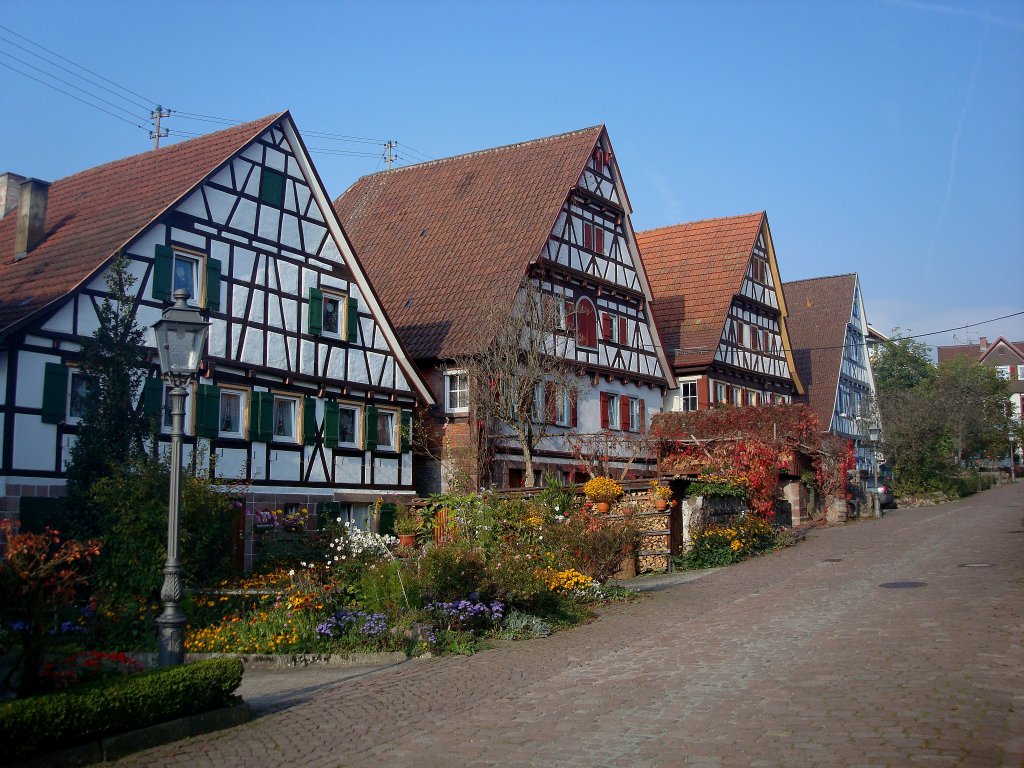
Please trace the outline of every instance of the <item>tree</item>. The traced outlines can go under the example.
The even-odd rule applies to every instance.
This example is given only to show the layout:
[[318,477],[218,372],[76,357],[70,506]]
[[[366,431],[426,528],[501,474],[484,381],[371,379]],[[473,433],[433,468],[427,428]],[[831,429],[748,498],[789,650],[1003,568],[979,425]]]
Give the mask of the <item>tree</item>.
[[880,353],[872,365],[877,391],[882,392],[911,389],[924,382],[934,380],[937,371],[931,361],[929,346],[910,337],[901,335],[899,328],[893,330],[893,337],[884,344]]
[[953,458],[959,466],[969,457],[978,455],[990,458],[1000,456],[1007,447],[1007,437],[1011,427],[1007,412],[1008,384],[998,376],[993,368],[962,356],[939,364],[936,378],[930,385],[936,407],[949,439]]
[[566,326],[566,305],[556,297],[541,291],[535,282],[526,278],[513,302],[511,312],[497,304],[480,325],[474,351],[455,360],[455,367],[467,373],[471,424],[483,425],[483,439],[478,449],[479,461],[486,461],[486,454],[501,447],[518,447],[523,453],[524,485],[533,486],[533,456],[541,441],[564,431],[550,427],[559,397],[574,404],[578,393],[577,377],[581,371],[566,358],[571,338],[563,330]]
[[124,466],[143,451],[143,441],[151,427],[136,402],[148,369],[149,351],[143,346],[144,332],[136,323],[133,288],[136,279],[129,270],[129,258],[118,252],[109,266],[105,280],[108,291],[98,310],[99,324],[92,337],[82,344],[82,372],[87,378],[87,395],[67,471],[68,502],[78,532],[94,536],[98,531],[96,516],[90,510],[89,490],[95,481],[110,474],[113,468]]

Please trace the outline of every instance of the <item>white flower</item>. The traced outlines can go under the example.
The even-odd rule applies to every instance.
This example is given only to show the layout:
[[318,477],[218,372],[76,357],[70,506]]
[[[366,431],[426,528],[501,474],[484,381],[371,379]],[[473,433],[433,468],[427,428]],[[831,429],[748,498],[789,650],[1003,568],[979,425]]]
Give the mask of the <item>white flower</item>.
[[295,571],[294,569],[290,569],[288,574],[291,578],[292,577],[295,575]]
[[300,566],[304,568],[307,567],[307,563],[303,561],[301,561],[300,564]]

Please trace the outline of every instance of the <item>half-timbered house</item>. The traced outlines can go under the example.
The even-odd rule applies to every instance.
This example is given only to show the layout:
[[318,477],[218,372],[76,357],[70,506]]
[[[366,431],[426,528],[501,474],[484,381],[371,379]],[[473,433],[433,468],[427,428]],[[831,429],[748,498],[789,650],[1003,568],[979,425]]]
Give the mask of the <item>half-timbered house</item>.
[[875,424],[876,412],[873,406],[875,387],[867,341],[869,330],[858,275],[854,273],[788,282],[783,287],[790,306],[790,329],[797,369],[806,389],[802,399],[809,403],[817,415],[823,430],[854,442],[859,470],[870,470],[873,463],[872,449],[868,442],[869,428]]
[[[409,426],[417,398],[431,403],[431,395],[401,346],[342,229],[291,116],[286,112],[195,139],[130,157],[49,183],[21,180],[17,208],[0,218],[0,461],[0,497],[11,513],[23,497],[51,497],[63,494],[64,471],[78,427],[85,382],[78,367],[81,344],[98,326],[97,307],[106,294],[105,275],[115,252],[127,254],[135,280],[137,324],[147,329],[147,345],[155,347],[152,327],[178,287],[207,312],[211,327],[200,375],[186,402],[186,458],[196,451],[213,477],[231,482],[250,509],[304,507],[365,522],[368,506],[381,494],[413,493]],[[159,416],[165,396],[155,357],[138,404]]]
[[[448,442],[473,446],[475,424],[469,413],[465,377],[452,363],[477,345],[481,323],[494,310],[508,314],[526,281],[567,308],[560,329],[562,354],[579,370],[575,403],[536,403],[559,435],[608,435],[609,440],[643,431],[651,415],[659,410],[668,385],[666,361],[649,311],[651,294],[630,223],[630,206],[606,129],[597,127],[383,172],[360,179],[336,202],[336,209],[405,344],[429,380],[438,403],[432,421],[445,425]],[[525,478],[516,447],[506,440],[492,477],[475,477],[479,483],[513,486],[539,481],[545,472],[567,477],[578,467],[568,440],[555,436],[536,455],[535,478]],[[425,490],[441,487],[440,472],[424,473]]]
[[757,213],[680,224],[637,233],[637,240],[653,291],[655,320],[674,373],[674,384],[665,401],[666,411],[696,411],[726,403],[737,406],[788,402],[803,389],[793,364],[786,321],[787,310],[766,213]]

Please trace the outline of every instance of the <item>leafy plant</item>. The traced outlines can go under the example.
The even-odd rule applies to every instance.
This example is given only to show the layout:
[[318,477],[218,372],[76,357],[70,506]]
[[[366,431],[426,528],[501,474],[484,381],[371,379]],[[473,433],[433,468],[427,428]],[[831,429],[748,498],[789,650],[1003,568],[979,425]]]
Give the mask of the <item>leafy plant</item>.
[[624,490],[622,485],[608,477],[602,476],[598,476],[591,479],[585,483],[582,490],[588,499],[595,502],[612,502],[618,498],[623,494]]

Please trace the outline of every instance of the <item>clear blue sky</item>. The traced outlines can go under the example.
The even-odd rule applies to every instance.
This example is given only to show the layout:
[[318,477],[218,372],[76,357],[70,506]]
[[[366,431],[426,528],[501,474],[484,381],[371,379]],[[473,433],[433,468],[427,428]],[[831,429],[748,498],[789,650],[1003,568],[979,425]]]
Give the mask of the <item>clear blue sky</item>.
[[[606,123],[634,209],[636,229],[767,209],[783,280],[858,271],[872,324],[886,332],[895,326],[921,333],[1024,311],[1024,4],[1018,0],[861,0],[850,2],[402,2],[394,3],[166,2],[35,2],[4,2],[0,24],[145,97],[175,110],[242,121],[290,108],[310,147],[374,154],[369,157],[313,153],[331,197],[341,194],[357,178],[380,168],[381,145],[313,137],[313,131],[399,142],[399,163],[446,156]],[[2,169],[50,180],[151,147],[146,131],[91,108],[0,66]],[[17,59],[83,84],[13,45],[44,52],[0,29],[0,62],[46,79]],[[1024,315],[956,333],[958,341],[1005,335],[1024,340]],[[140,125],[146,111],[103,91],[92,90],[134,114],[88,99]],[[175,116],[164,123],[176,132],[208,132],[216,124]],[[927,341],[954,344],[951,333]]]

